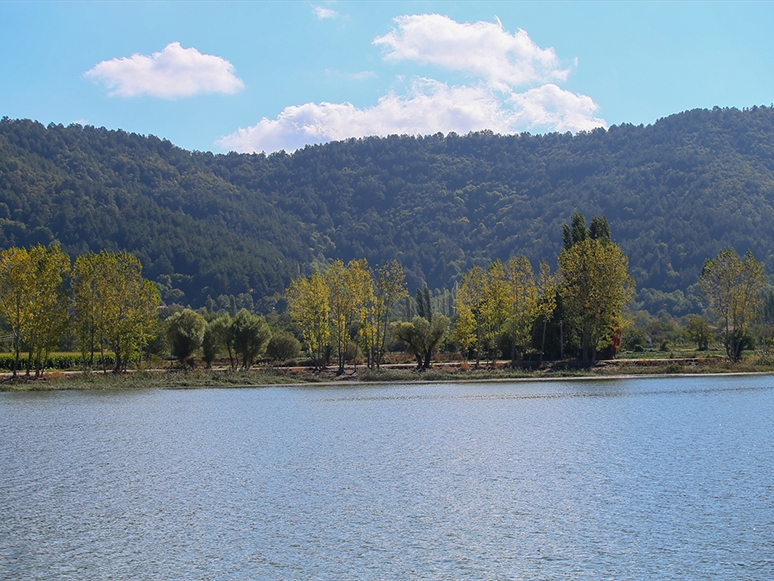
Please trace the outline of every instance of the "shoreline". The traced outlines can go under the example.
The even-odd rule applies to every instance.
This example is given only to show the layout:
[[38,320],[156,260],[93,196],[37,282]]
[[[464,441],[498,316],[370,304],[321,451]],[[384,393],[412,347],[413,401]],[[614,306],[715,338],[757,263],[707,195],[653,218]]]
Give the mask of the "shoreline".
[[745,375],[774,375],[774,365],[741,362],[734,365],[725,361],[697,362],[693,360],[678,362],[674,360],[612,360],[598,363],[590,368],[572,367],[532,370],[504,368],[486,369],[460,369],[460,364],[442,364],[421,372],[403,366],[389,367],[378,372],[364,368],[348,369],[338,377],[331,369],[315,372],[308,368],[258,368],[234,371],[229,369],[195,370],[158,369],[133,371],[120,375],[104,374],[100,371],[87,374],[81,371],[48,371],[39,378],[21,376],[13,380],[10,373],[0,374],[0,392],[61,391],[92,391],[134,389],[212,389],[233,388],[358,386],[400,384],[479,383],[614,380],[679,377]]

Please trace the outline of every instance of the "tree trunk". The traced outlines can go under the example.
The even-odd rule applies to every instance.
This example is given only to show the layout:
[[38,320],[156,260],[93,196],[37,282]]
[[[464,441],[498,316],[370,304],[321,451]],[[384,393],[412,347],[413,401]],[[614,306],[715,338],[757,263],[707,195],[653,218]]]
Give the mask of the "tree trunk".
[[582,363],[586,365],[589,361],[590,334],[588,328],[588,324],[584,324],[583,336],[582,341]]
[[480,366],[481,341],[480,334],[481,336],[480,330],[480,326],[477,321],[477,341],[476,358],[476,362],[475,367],[477,370]]
[[511,357],[511,369],[515,368],[516,364],[516,335],[515,324],[514,327],[512,336]]
[[423,367],[423,369],[430,369],[431,365],[431,359],[432,349],[428,349],[426,352]]
[[18,332],[14,334],[15,348],[15,357],[13,369],[13,377],[16,378],[19,367],[20,353],[20,347],[19,334]]
[[120,337],[115,346],[115,367],[113,373],[116,374],[121,374],[122,357],[120,339]]

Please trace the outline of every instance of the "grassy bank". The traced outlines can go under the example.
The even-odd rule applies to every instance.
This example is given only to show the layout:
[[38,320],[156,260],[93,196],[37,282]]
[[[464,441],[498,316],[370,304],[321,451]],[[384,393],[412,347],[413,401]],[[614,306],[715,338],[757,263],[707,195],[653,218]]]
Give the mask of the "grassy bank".
[[80,390],[137,389],[155,388],[164,389],[213,387],[246,387],[320,382],[313,373],[298,373],[276,372],[271,369],[254,369],[249,371],[203,370],[186,371],[166,370],[136,371],[118,375],[113,374],[72,372],[47,372],[39,378],[28,378],[21,376],[15,379],[5,376],[0,384],[0,391],[33,391]]
[[721,357],[666,359],[619,359],[599,362],[591,367],[583,367],[572,361],[546,363],[535,369],[512,369],[503,362],[492,368],[483,364],[478,370],[471,366],[455,364],[439,364],[428,370],[420,372],[408,366],[389,366],[379,371],[348,368],[343,375],[336,375],[335,368],[317,372],[307,368],[258,368],[245,371],[219,370],[156,370],[132,372],[120,375],[93,373],[50,371],[38,379],[21,377],[15,379],[5,376],[0,383],[0,391],[108,390],[113,389],[167,389],[217,387],[258,387],[262,386],[325,383],[462,381],[482,381],[516,379],[539,379],[585,377],[602,377],[648,375],[735,373],[774,373],[774,358],[754,355],[734,365]]

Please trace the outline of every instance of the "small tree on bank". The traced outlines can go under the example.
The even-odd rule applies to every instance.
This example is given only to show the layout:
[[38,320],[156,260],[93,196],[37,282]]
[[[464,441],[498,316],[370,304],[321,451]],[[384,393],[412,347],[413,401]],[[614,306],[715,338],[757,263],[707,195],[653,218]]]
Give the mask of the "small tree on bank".
[[700,280],[700,286],[711,310],[721,319],[723,327],[723,338],[727,356],[732,361],[740,361],[745,337],[760,307],[767,281],[763,266],[754,258],[751,251],[747,252],[743,261],[732,249],[724,249],[713,259],[705,261]]
[[271,337],[271,331],[264,318],[250,313],[243,308],[232,321],[233,333],[234,351],[241,364],[242,369],[249,369],[264,349]]
[[690,315],[685,326],[684,334],[687,340],[696,344],[698,350],[707,350],[713,337],[712,329],[702,316],[696,315]]
[[407,344],[408,351],[417,359],[417,369],[422,370],[430,368],[432,354],[449,331],[449,319],[440,313],[435,313],[432,322],[423,317],[417,316],[410,322],[396,322],[392,324],[391,330],[394,338]]
[[280,331],[272,336],[267,345],[266,351],[266,355],[274,361],[279,361],[284,362],[298,357],[300,350],[300,343],[292,334],[286,331]]
[[172,355],[181,363],[191,357],[202,345],[207,325],[206,321],[202,315],[190,309],[186,309],[176,313],[167,319],[167,336],[169,340],[170,348]]

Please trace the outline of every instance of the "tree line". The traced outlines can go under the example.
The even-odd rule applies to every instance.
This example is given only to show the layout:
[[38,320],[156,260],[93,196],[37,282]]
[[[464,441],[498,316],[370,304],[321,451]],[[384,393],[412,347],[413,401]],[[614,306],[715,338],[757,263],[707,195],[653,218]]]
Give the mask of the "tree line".
[[[427,286],[417,288],[415,298],[409,296],[404,269],[396,259],[372,269],[366,260],[336,261],[320,270],[293,280],[286,291],[287,319],[283,324],[275,317],[273,330],[266,319],[243,308],[239,312],[178,309],[161,323],[159,316],[160,300],[158,286],[143,277],[141,261],[129,253],[105,251],[78,256],[73,263],[58,245],[8,249],[0,253],[0,314],[9,329],[13,347],[13,375],[19,373],[21,351],[26,350],[26,372],[40,374],[50,352],[67,332],[74,336],[87,370],[100,363],[106,373],[107,350],[114,354],[114,372],[123,371],[148,345],[163,336],[173,357],[182,365],[191,364],[198,353],[209,368],[218,357],[227,356],[232,369],[249,369],[262,355],[281,361],[297,358],[302,340],[311,364],[318,369],[335,360],[339,374],[360,349],[369,369],[380,369],[387,351],[399,344],[415,358],[418,369],[429,369],[433,354],[441,347],[454,349],[479,366],[482,359],[493,363],[499,354],[510,358],[512,366],[523,365],[527,356],[543,358],[559,330],[558,348],[553,357],[562,359],[574,353],[582,363],[593,363],[602,351],[613,355],[627,324],[625,309],[634,295],[634,282],[628,271],[628,258],[611,239],[610,225],[603,216],[594,216],[588,227],[582,214],[576,212],[562,228],[563,245],[554,273],[543,260],[536,273],[525,255],[470,268],[453,290],[433,298]],[[749,251],[742,259],[730,248],[705,261],[699,284],[711,313],[717,318],[728,358],[738,362],[748,341],[750,327],[765,309],[774,314],[774,293],[768,292],[765,270]],[[695,315],[687,324],[685,332],[701,346],[712,336],[706,321]],[[453,303],[451,317],[438,310]]]
[[[336,354],[338,371],[342,372],[350,339],[357,339],[367,356],[368,367],[378,367],[384,354],[385,337],[400,343],[416,360],[418,369],[429,369],[432,355],[443,343],[474,359],[477,367],[484,358],[492,364],[499,354],[509,357],[512,366],[523,365],[526,355],[544,357],[551,330],[558,331],[559,352],[554,356],[562,359],[572,350],[583,364],[593,363],[602,351],[608,357],[614,355],[620,345],[622,331],[629,323],[625,309],[633,301],[635,284],[628,267],[628,257],[611,239],[610,225],[604,216],[594,216],[588,227],[581,213],[576,213],[562,227],[563,247],[557,258],[557,271],[552,273],[548,264],[542,260],[536,274],[529,260],[523,255],[513,257],[504,263],[496,259],[485,268],[474,264],[464,275],[454,291],[454,312],[451,318],[433,309],[428,287],[417,288],[415,299],[408,297],[401,265],[392,262],[393,278],[371,272],[365,259],[334,263],[329,269],[294,280],[286,293],[291,315],[301,329],[305,346],[316,366],[324,365],[327,354]],[[698,285],[710,312],[717,318],[728,359],[739,361],[751,326],[767,303],[774,314],[774,300],[764,302],[767,280],[763,266],[748,252],[742,260],[732,249],[725,249],[712,259],[706,259]],[[698,315],[691,316],[686,333],[705,346],[711,333],[709,325]],[[385,280],[392,281],[391,292],[385,295]],[[379,315],[375,320],[369,310],[376,304]],[[386,301],[373,301],[380,296],[391,297]]]
[[154,334],[158,318],[159,294],[155,285],[142,276],[142,267],[137,257],[125,252],[110,252],[90,253],[77,257],[72,267],[69,256],[58,246],[35,245],[29,249],[14,247],[0,252],[0,312],[10,329],[14,352],[13,375],[17,376],[22,345],[27,348],[26,374],[34,367],[36,377],[40,374],[49,352],[56,347],[69,324],[75,331],[84,361],[93,367],[95,353],[100,351],[100,359],[105,366],[105,350],[109,349],[115,353],[115,372],[125,370],[128,362],[137,356]]
[[506,263],[496,260],[486,268],[475,265],[464,274],[457,290],[453,322],[442,313],[432,311],[429,288],[416,289],[416,316],[387,324],[390,311],[402,298],[408,298],[402,267],[395,261],[372,272],[365,259],[354,260],[346,265],[341,261],[334,262],[327,270],[295,279],[286,292],[290,314],[300,327],[307,350],[317,366],[322,364],[327,349],[332,348],[337,358],[339,372],[343,372],[346,349],[351,338],[356,336],[367,355],[368,366],[378,368],[383,356],[387,331],[414,356],[420,369],[429,369],[432,355],[442,341],[449,338],[465,356],[472,351],[479,366],[482,355],[493,361],[504,338],[509,345],[512,366],[521,362],[526,354],[533,352],[533,330],[539,321],[543,326],[541,354],[545,346],[546,326],[550,320],[560,316],[569,333],[579,337],[581,358],[584,363],[595,360],[598,350],[611,344],[623,325],[623,309],[633,296],[634,284],[628,273],[628,260],[619,247],[611,241],[609,224],[603,216],[594,217],[588,229],[582,214],[576,213],[564,227],[564,247],[558,258],[559,271],[551,274],[549,264],[541,262],[537,277],[528,259],[524,255],[511,258]]
[[286,291],[289,312],[298,325],[308,352],[316,368],[324,365],[329,347],[336,356],[339,374],[343,371],[353,325],[357,323],[356,334],[367,357],[368,368],[379,368],[384,354],[390,313],[395,304],[407,294],[403,269],[395,259],[372,271],[365,259],[351,261],[346,267],[342,260],[335,261],[323,273],[313,272],[310,276],[295,279]]
[[20,356],[23,348],[27,354],[25,365],[28,376],[34,368],[36,378],[42,373],[50,352],[57,347],[66,333],[74,333],[84,368],[91,371],[99,363],[107,373],[108,350],[114,356],[114,372],[125,371],[129,362],[137,359],[145,347],[161,335],[166,339],[172,356],[183,364],[200,348],[208,368],[219,355],[227,353],[232,368],[249,368],[265,350],[276,359],[286,359],[298,355],[298,341],[288,332],[272,333],[266,321],[242,308],[233,318],[227,311],[208,320],[198,312],[188,309],[176,312],[161,323],[159,315],[160,299],[157,285],[142,276],[142,264],[130,253],[105,251],[78,256],[72,264],[69,256],[58,246],[36,245],[28,249],[14,247],[0,252],[0,314],[8,326],[13,352],[12,374],[15,378],[20,370]]

